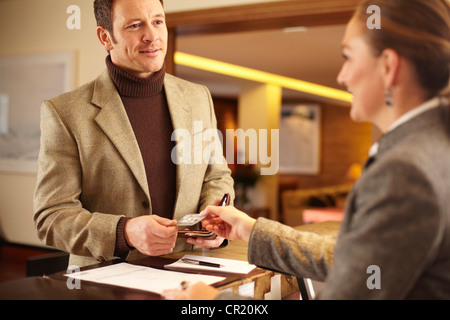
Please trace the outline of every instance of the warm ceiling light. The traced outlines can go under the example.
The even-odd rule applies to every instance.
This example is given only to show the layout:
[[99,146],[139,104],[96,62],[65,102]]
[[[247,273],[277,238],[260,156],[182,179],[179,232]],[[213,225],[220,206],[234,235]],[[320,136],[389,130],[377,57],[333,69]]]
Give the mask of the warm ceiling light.
[[348,103],[352,103],[352,95],[348,92],[320,85],[296,79],[278,75],[253,69],[218,61],[197,56],[180,52],[175,52],[174,59],[176,64],[230,76],[257,82],[270,84],[313,95],[341,101]]
[[308,30],[308,28],[304,26],[298,26],[296,27],[288,27],[283,29],[283,32],[286,33],[292,33],[303,32],[307,32]]

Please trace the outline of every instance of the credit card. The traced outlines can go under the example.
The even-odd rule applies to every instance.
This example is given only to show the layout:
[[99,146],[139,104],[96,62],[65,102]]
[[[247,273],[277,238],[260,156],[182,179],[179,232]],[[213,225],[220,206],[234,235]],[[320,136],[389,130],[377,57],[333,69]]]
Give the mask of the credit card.
[[188,214],[184,216],[179,220],[178,221],[178,226],[192,226],[204,219],[205,217],[198,214]]

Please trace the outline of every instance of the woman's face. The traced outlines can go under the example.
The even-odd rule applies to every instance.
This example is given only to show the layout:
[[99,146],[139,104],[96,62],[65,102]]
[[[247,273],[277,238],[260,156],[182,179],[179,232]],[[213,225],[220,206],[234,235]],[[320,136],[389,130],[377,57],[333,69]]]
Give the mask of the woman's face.
[[376,124],[381,116],[384,104],[384,87],[380,59],[374,55],[368,43],[365,39],[362,28],[366,27],[357,19],[353,18],[348,25],[342,43],[342,52],[345,60],[337,78],[339,84],[346,87],[349,92],[353,95],[353,100],[350,115],[353,120],[359,122],[371,122]]

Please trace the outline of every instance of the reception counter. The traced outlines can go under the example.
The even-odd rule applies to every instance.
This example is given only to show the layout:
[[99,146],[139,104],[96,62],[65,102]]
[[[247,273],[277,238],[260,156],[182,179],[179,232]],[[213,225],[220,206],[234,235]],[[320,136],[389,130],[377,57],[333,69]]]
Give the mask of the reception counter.
[[[0,300],[18,300],[22,299],[57,300],[67,299],[72,300],[90,300],[95,299],[110,300],[134,300],[138,299],[151,300],[160,299],[159,295],[152,292],[86,282],[82,281],[80,290],[69,289],[66,284],[65,271],[44,277],[32,277],[0,283]],[[260,300],[267,299],[299,299],[299,287],[296,277],[259,268],[257,268],[245,275],[235,275],[227,278],[216,285],[219,290],[226,290]],[[248,248],[247,243],[240,241],[231,241],[226,248],[210,250],[198,248],[192,251],[175,253],[157,257],[148,257],[132,262],[133,264],[144,265],[157,268],[164,268],[164,265],[175,261],[186,254],[247,261]],[[340,223],[335,221],[304,225],[295,228],[297,229],[310,232],[329,237],[336,237]],[[115,261],[88,267],[95,268],[119,262]]]

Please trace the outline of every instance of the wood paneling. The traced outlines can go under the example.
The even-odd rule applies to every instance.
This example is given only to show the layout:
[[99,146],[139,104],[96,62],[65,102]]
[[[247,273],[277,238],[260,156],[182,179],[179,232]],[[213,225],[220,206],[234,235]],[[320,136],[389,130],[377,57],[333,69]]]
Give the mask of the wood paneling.
[[289,1],[273,2],[235,6],[179,12],[167,13],[166,18],[169,34],[169,51],[166,56],[166,72],[176,75],[174,60],[175,44],[177,36],[197,34],[205,34],[224,33],[273,29],[298,26],[313,26],[339,24],[347,23],[351,17],[357,5],[360,0],[293,0]]
[[256,4],[233,6],[218,8],[198,10],[183,12],[167,13],[167,23],[170,28],[176,28],[177,35],[207,33],[230,32],[271,29],[295,26],[311,26],[337,24],[347,23],[354,11],[359,0],[296,0],[292,1],[271,2]]
[[174,56],[176,49],[176,32],[175,28],[169,28],[168,31],[168,42],[167,51],[165,59],[165,66],[166,72],[170,74],[175,75],[176,69],[175,67]]
[[330,104],[322,103],[321,140],[321,154],[320,173],[317,175],[280,175],[280,189],[307,188],[312,188],[336,185],[352,182],[347,177],[348,170],[352,164],[357,163],[362,165],[367,158],[369,149],[372,143],[372,125],[367,123],[356,123],[352,121],[349,115],[350,109]]

